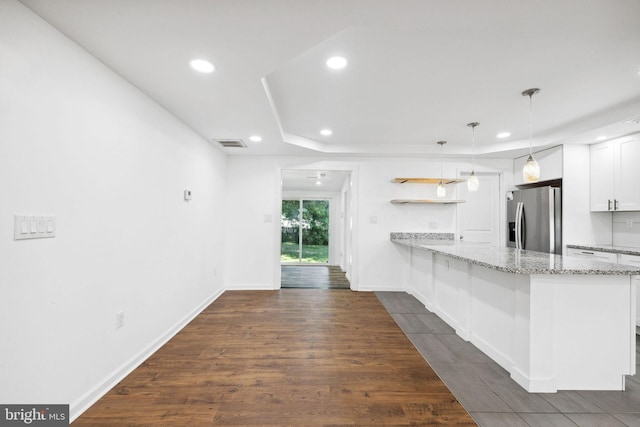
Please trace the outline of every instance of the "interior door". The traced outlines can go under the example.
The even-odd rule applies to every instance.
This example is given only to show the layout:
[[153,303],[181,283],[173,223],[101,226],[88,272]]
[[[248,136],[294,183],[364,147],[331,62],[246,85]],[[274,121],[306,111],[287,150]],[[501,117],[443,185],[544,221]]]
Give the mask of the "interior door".
[[457,190],[460,191],[460,198],[467,202],[458,204],[458,222],[459,238],[465,241],[477,243],[488,243],[496,245],[500,245],[500,174],[490,174],[476,173],[480,184],[476,192],[469,192],[465,183],[462,183],[457,186]]

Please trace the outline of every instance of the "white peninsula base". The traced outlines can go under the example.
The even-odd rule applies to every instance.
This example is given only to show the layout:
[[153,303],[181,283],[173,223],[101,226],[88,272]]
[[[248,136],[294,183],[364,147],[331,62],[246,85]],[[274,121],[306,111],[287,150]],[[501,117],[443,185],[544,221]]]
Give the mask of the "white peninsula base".
[[625,384],[624,377],[635,373],[635,288],[631,275],[575,274],[519,274],[500,271],[420,248],[402,247],[407,251],[409,291],[456,330],[457,335],[474,344],[509,372],[514,380],[529,392],[555,392],[559,390],[624,390]]

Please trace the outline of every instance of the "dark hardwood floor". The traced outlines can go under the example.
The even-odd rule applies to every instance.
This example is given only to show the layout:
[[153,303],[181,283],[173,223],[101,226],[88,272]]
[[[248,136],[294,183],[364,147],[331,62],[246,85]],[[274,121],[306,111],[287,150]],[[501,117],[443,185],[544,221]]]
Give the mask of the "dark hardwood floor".
[[281,288],[318,288],[341,289],[350,289],[350,284],[345,274],[338,266],[320,265],[281,265]]
[[75,421],[73,426],[208,426],[212,425],[315,426],[342,425],[356,426],[385,425],[476,425],[472,419],[413,346],[373,293],[343,292],[325,289],[284,289],[279,291],[227,291],[171,340]]

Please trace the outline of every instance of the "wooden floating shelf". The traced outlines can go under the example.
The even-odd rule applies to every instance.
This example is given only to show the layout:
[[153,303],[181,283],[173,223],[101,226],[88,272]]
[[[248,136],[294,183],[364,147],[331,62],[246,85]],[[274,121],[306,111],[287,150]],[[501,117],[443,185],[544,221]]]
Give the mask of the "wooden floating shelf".
[[429,184],[439,184],[442,179],[443,184],[448,184],[465,182],[465,179],[443,178],[395,178],[391,181],[394,183],[398,183],[402,184],[406,183]]
[[465,200],[437,199],[394,199],[390,201],[393,204],[450,204],[465,203]]

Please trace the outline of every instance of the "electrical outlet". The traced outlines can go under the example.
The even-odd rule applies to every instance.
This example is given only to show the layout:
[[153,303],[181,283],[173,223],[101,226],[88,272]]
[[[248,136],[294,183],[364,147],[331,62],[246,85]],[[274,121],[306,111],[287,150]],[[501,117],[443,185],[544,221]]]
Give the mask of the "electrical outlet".
[[433,230],[437,229],[437,222],[431,221],[433,222],[429,222],[428,227],[429,225],[429,229]]
[[116,329],[119,329],[123,327],[124,325],[124,310],[122,310],[116,313]]
[[633,219],[627,219],[626,222],[626,227],[629,228],[633,228]]

